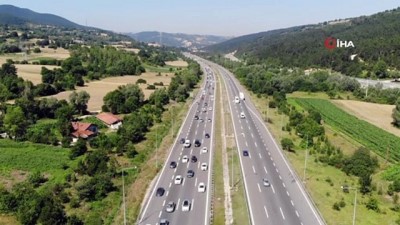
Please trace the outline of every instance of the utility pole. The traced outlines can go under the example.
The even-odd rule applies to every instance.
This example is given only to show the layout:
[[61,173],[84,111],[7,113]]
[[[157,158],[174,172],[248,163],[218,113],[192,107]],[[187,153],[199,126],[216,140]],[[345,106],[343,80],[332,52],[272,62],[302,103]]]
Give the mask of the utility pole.
[[305,159],[304,168],[303,179],[303,183],[306,183],[306,169],[307,165],[308,153],[308,134],[306,137],[306,148]]

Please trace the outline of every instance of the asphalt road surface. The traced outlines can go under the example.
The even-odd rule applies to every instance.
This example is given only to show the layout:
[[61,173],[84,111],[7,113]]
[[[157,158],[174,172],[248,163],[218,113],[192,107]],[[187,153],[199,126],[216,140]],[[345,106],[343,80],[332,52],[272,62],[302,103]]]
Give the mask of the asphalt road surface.
[[[230,72],[218,65],[196,58],[216,69],[223,79],[230,99],[229,102],[236,139],[244,183],[251,223],[257,225],[263,225],[267,224],[276,225],[320,225],[325,224],[300,182],[302,182],[297,178],[276,142],[263,123],[260,114],[248,98],[244,100],[240,100],[240,103],[235,103],[235,96],[239,96],[239,92],[245,93],[243,88]],[[270,185],[264,186],[263,179],[267,179]],[[247,151],[248,155],[246,157],[243,151]],[[242,112],[246,118],[241,118]]]
[[[201,89],[195,99],[181,127],[178,135],[171,149],[168,157],[160,173],[149,198],[143,209],[137,223],[141,225],[153,224],[160,224],[160,221],[164,219],[168,221],[170,225],[205,225],[209,224],[210,214],[210,202],[212,187],[210,189],[213,151],[214,110],[215,104],[214,102],[215,90],[214,76],[210,69],[203,67],[204,73],[204,81]],[[190,207],[189,211],[182,211],[182,202],[187,199],[190,203]],[[170,201],[174,202],[175,208],[173,212],[166,212],[166,207]],[[184,144],[180,143],[181,137],[186,140],[190,140],[191,144],[190,148],[185,148]],[[178,174],[182,176],[183,180],[181,184],[175,184],[175,179]],[[198,192],[199,183],[205,183],[205,192]],[[161,187],[166,191],[162,196],[157,196],[157,189]],[[187,177],[188,170],[193,170],[195,175],[191,178]],[[202,143],[199,147],[195,147],[194,140],[198,140]],[[174,160],[177,164],[176,168],[170,168],[170,164]],[[207,163],[207,169],[202,171],[201,164]],[[192,155],[197,157],[197,162],[191,162]],[[189,162],[182,162],[184,156],[189,158]],[[207,152],[202,152],[203,147],[207,147]],[[204,137],[207,132],[211,138]],[[194,118],[198,115],[198,119]]]

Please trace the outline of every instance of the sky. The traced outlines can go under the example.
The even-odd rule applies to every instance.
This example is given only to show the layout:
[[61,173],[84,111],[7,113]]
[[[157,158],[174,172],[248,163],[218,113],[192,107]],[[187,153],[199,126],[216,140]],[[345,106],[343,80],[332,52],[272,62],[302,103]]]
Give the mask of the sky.
[[300,25],[311,24],[343,18],[355,17],[363,15],[369,15],[390,9],[400,7],[400,0],[112,0],[68,0],[64,1],[44,0],[0,0],[0,4],[9,4],[39,12],[55,14],[82,25],[86,25],[119,32],[163,31],[163,32],[197,34],[208,34],[226,36],[238,36],[270,30]]

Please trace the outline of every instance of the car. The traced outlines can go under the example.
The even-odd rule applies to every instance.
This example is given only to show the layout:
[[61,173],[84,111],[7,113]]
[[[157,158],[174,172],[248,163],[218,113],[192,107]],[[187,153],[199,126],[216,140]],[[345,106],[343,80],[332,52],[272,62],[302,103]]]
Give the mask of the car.
[[249,152],[247,150],[243,150],[243,156],[249,156]]
[[197,147],[198,147],[202,144],[201,143],[200,141],[196,139],[194,142],[194,146]]
[[187,163],[188,161],[188,156],[186,155],[185,154],[182,158],[182,163]]
[[186,139],[184,145],[185,148],[189,148],[191,145],[191,143],[189,139]]
[[181,175],[177,175],[175,178],[174,182],[177,186],[178,185],[182,184],[183,179]]
[[176,205],[173,201],[169,201],[166,206],[165,211],[169,213],[171,213],[175,211],[175,207]]
[[161,219],[159,223],[159,225],[169,225],[169,221],[166,219]]
[[209,122],[213,122],[212,121],[209,117],[207,121]]
[[240,114],[240,118],[244,119],[245,117],[245,116],[244,112],[241,112]]
[[208,110],[211,111],[212,109],[212,107],[209,107]]
[[188,170],[187,173],[187,177],[190,178],[194,177],[194,173],[195,174],[193,170]]
[[200,182],[198,186],[198,192],[202,192],[201,193],[205,192],[206,187],[204,183],[202,182]]
[[207,153],[208,151],[207,147],[203,147],[201,151],[201,153]]
[[177,164],[175,161],[171,161],[170,164],[170,168],[172,169],[176,168]]
[[200,110],[196,110],[197,113],[200,113]]
[[205,135],[205,138],[210,138],[210,136],[207,132]]
[[195,115],[194,118],[194,120],[198,120],[199,119],[198,115]]
[[205,101],[204,106],[207,106],[209,104],[206,102]]
[[201,169],[202,171],[206,171],[208,168],[208,167],[207,163],[202,163],[201,165]]
[[193,155],[191,158],[191,162],[194,163],[198,162],[197,161],[197,157]]
[[165,192],[165,189],[161,187],[159,187],[156,191],[156,196],[159,197],[163,196]]
[[208,109],[204,108],[202,109],[203,113],[207,112],[207,110]]
[[269,179],[264,178],[262,179],[263,183],[263,186],[268,187],[270,187],[271,184],[270,183],[268,180]]
[[181,138],[180,140],[180,144],[184,144],[185,142],[185,138]]
[[185,199],[182,203],[182,211],[185,212],[190,211],[190,208],[191,204],[189,200]]
[[202,118],[198,121],[203,122],[204,122],[204,120]]

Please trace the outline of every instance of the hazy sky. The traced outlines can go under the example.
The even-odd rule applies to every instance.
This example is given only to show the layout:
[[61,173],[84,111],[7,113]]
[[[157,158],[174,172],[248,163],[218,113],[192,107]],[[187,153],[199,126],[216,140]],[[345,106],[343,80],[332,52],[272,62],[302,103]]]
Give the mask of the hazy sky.
[[386,10],[400,7],[400,0],[140,0],[29,0],[0,0],[0,4],[10,4],[43,13],[50,13],[58,15],[77,23],[101,28],[118,32],[131,32],[150,31],[177,32],[195,34],[210,34],[230,36],[237,36],[274,29],[306,24],[322,22],[330,20],[367,15]]

